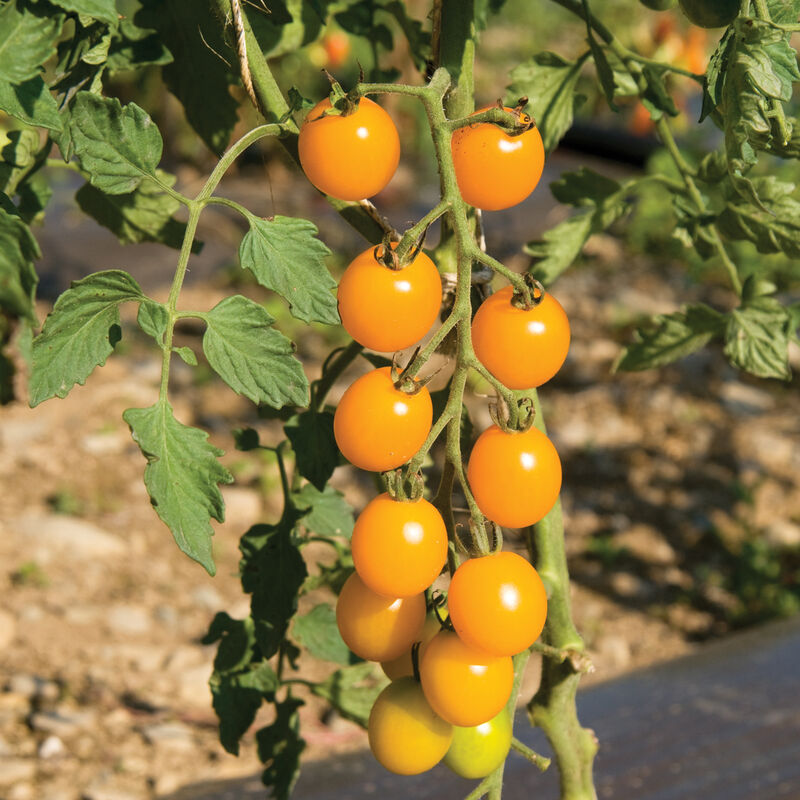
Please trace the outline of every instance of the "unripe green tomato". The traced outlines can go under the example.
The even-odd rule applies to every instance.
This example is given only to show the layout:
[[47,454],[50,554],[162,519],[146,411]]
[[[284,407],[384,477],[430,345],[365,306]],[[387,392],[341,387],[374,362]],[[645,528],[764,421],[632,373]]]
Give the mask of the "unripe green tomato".
[[652,10],[659,11],[665,11],[675,6],[677,0],[639,0],[643,5]]
[[512,722],[508,709],[503,709],[499,714],[487,722],[473,727],[453,727],[453,740],[442,762],[462,778],[479,779],[487,776],[503,763],[510,749],[512,737]]
[[740,0],[679,0],[681,9],[690,22],[700,27],[707,28],[717,28],[729,25],[738,15],[740,8]]

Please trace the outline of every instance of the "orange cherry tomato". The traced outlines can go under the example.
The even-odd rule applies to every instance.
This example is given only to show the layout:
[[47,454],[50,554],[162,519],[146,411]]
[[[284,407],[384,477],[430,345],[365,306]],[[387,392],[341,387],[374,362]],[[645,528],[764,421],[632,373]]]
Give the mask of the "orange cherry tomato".
[[325,35],[322,40],[322,44],[327,58],[327,65],[329,69],[336,69],[342,66],[348,58],[351,50],[351,46],[349,36],[343,31],[335,30]]
[[[400,678],[414,675],[412,653],[410,648],[395,660],[381,662],[381,667],[387,677],[394,681]],[[420,644],[417,656],[418,664],[422,659],[429,643],[433,638],[437,634],[442,630],[440,622],[435,613],[431,610],[426,617],[424,625],[419,637]],[[442,614],[446,614],[446,610],[442,610]]]
[[367,98],[361,98],[355,111],[348,115],[323,115],[331,106],[329,98],[325,98],[310,111],[300,129],[298,144],[300,163],[307,177],[320,191],[342,200],[358,200],[373,196],[382,190],[393,176],[399,163],[400,147],[398,132],[390,116],[378,105]]
[[438,715],[455,726],[470,727],[487,722],[498,714],[507,703],[512,690],[514,675],[512,660],[509,656],[497,657],[469,647],[455,633],[443,630],[432,639],[420,663],[420,677],[423,691],[429,704]]
[[424,593],[408,598],[393,599],[377,595],[365,586],[355,572],[347,580],[341,590],[336,607],[336,619],[342,638],[353,653],[366,660],[383,661],[395,659],[408,650],[419,637],[425,621],[426,605]]
[[512,304],[514,289],[510,285],[489,296],[478,309],[472,322],[472,338],[476,356],[500,382],[512,389],[526,389],[538,387],[552,378],[558,371],[566,358],[570,341],[570,326],[563,308],[551,294],[546,292],[538,304],[526,310]]
[[416,394],[408,394],[396,388],[392,380],[390,367],[383,367],[367,373],[359,378],[346,390],[339,403],[334,416],[334,435],[340,450],[347,459],[356,466],[369,471],[386,471],[400,466],[409,460],[425,441],[432,424],[432,403],[428,389],[422,386]]
[[502,526],[515,528],[535,524],[549,512],[558,498],[562,477],[561,463],[557,451],[548,438],[534,427],[524,432],[506,433],[493,424],[479,436],[470,454],[467,473],[468,482],[480,510],[489,519]]
[[442,287],[440,275],[433,261],[421,251],[408,265],[398,270],[385,266],[376,259],[375,250],[382,251],[382,246],[365,250],[350,263],[342,276],[338,290],[339,311],[344,328],[354,339],[367,348],[381,352],[391,352],[409,347],[421,339],[436,321],[442,303]]
[[351,545],[355,569],[366,586],[378,594],[395,598],[416,595],[428,588],[440,573],[447,559],[447,532],[441,516],[435,507],[422,497],[414,502],[393,500],[388,493],[383,493],[371,501],[359,515],[352,534]]
[[[509,135],[500,127],[491,123],[481,123],[456,129],[452,135],[451,146],[457,181],[463,199],[470,205],[485,210],[498,210],[508,208],[522,202],[534,189],[540,180],[544,166],[544,147],[540,133],[535,126],[516,136]],[[528,115],[520,114],[522,124],[529,124],[532,120]],[[489,106],[476,112],[485,111]]]
[[368,720],[368,734],[370,747],[375,758],[387,769],[397,774],[406,775],[418,774],[431,768],[441,760],[449,748],[453,733],[452,725],[438,717],[426,701],[419,683],[411,677],[405,677],[393,682],[383,690],[374,703]]
[[529,648],[541,634],[547,616],[547,597],[544,585],[536,570],[524,557],[510,552],[499,552],[494,554],[467,560],[460,565],[453,576],[448,593],[448,603],[451,621],[459,637],[470,646],[496,656],[514,655]]

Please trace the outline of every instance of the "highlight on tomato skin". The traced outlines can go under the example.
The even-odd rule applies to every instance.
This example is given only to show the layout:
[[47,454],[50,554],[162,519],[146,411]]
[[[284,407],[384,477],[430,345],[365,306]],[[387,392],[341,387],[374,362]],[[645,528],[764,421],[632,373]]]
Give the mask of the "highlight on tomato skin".
[[459,637],[468,645],[496,656],[512,656],[529,648],[541,635],[547,617],[547,593],[540,576],[528,560],[513,552],[501,552],[466,560],[455,570],[448,592],[448,603],[451,621]]
[[561,461],[554,446],[548,437],[533,427],[526,431],[507,433],[493,424],[478,437],[469,456],[467,471],[467,479],[479,509],[490,520],[504,527],[517,528],[535,524],[551,510],[558,498],[562,479]]
[[358,255],[347,267],[340,281],[337,294],[339,311],[343,327],[358,342],[369,349],[381,352],[394,352],[412,346],[425,336],[437,320],[442,301],[442,284],[440,275],[433,261],[421,250],[406,266],[396,270],[381,263],[376,257],[384,247],[378,246],[369,248]]
[[[521,134],[510,135],[499,126],[492,123],[478,123],[456,129],[452,134],[451,145],[454,166],[459,189],[464,201],[477,208],[489,211],[506,209],[519,204],[531,194],[538,184],[543,172],[545,159],[544,147],[541,135],[534,125]],[[520,121],[524,124],[531,122],[529,115],[521,114]],[[492,105],[477,110],[475,114],[488,110]]]
[[368,98],[360,98],[357,109],[351,114],[324,114],[332,108],[329,98],[325,98],[312,108],[301,125],[298,141],[299,159],[304,172],[313,185],[324,193],[339,199],[353,201],[372,197],[383,189],[393,177],[399,163],[400,153],[399,135],[392,119],[382,107]]
[[441,718],[431,709],[418,682],[413,677],[402,677],[388,685],[377,698],[370,713],[367,729],[370,747],[377,761],[389,771],[402,775],[413,775],[427,771],[437,764],[449,749],[453,734],[453,726]]
[[479,307],[472,321],[472,340],[476,357],[498,380],[510,389],[529,389],[538,387],[550,380],[560,369],[567,357],[571,336],[569,321],[563,308],[551,293],[545,292],[537,304],[529,309],[519,308],[512,303],[515,288],[507,286],[490,295]]
[[395,387],[389,366],[366,372],[345,391],[334,413],[334,434],[338,447],[346,459],[359,468],[375,472],[381,472],[399,467],[411,459],[426,440],[432,424],[433,408],[429,390],[423,386],[415,393],[409,394]]

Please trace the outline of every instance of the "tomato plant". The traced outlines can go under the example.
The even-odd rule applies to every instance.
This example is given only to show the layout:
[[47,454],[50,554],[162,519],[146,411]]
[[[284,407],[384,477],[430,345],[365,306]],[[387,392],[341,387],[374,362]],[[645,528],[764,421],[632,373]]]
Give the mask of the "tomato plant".
[[422,445],[431,427],[432,417],[432,404],[429,392],[424,386],[417,386],[411,393],[396,387],[389,367],[383,367],[367,373],[354,382],[345,392],[336,409],[334,420],[334,432],[337,444],[343,455],[355,466],[372,471],[383,471],[396,468],[408,461]]
[[489,296],[478,308],[472,323],[473,344],[476,356],[498,380],[510,389],[529,389],[541,386],[556,374],[566,359],[570,341],[570,328],[566,314],[558,301],[549,292],[539,296],[537,304],[528,309],[519,307],[513,303],[514,287],[508,286]]
[[535,569],[525,558],[510,552],[499,552],[491,555],[469,559],[461,564],[453,575],[448,594],[448,604],[451,620],[459,637],[466,643],[475,648],[497,656],[514,655],[530,647],[542,633],[547,613],[547,595],[541,579]]
[[514,677],[514,669],[510,656],[494,656],[467,646],[455,633],[443,630],[430,641],[419,666],[420,677],[425,698],[438,715],[454,725],[469,727],[484,723],[496,716],[507,703],[511,694]]
[[447,532],[440,513],[424,498],[413,501],[398,501],[383,493],[371,501],[358,517],[351,539],[351,545],[355,569],[364,583],[376,593],[394,598],[419,594],[431,585],[443,568],[447,557]]
[[392,352],[409,347],[419,341],[430,329],[439,314],[442,296],[441,280],[435,265],[428,256],[421,252],[417,253],[409,263],[399,268],[388,267],[377,257],[383,247],[366,249],[350,263],[341,278],[338,289],[338,308],[344,328],[355,340],[367,348],[381,352]]
[[544,166],[544,147],[540,133],[529,116],[523,113],[520,117],[520,124],[530,127],[522,133],[511,135],[498,126],[490,123],[479,123],[459,128],[453,133],[451,145],[454,165],[460,193],[467,203],[483,210],[501,210],[518,204],[531,194],[540,180]]
[[535,427],[523,432],[506,432],[496,425],[486,429],[475,442],[468,461],[467,477],[477,505],[488,519],[507,527],[522,527],[535,524],[545,516],[553,506],[560,492],[562,472],[559,456],[549,439]]
[[401,677],[385,688],[376,700],[371,710],[368,723],[368,734],[370,747],[375,757],[386,769],[401,775],[412,775],[426,771],[436,765],[447,752],[453,737],[453,726],[439,717],[431,708],[426,700],[419,683],[411,677]]
[[476,726],[468,727],[453,726],[452,742],[442,762],[459,776],[469,779],[483,778],[491,773],[504,762],[511,746],[512,736],[512,721],[508,709],[504,709],[489,721]]
[[397,169],[400,156],[400,145],[397,130],[389,115],[377,104],[367,98],[360,98],[357,108],[334,113],[330,100],[326,98],[318,103],[308,114],[300,129],[298,147],[300,162],[308,179],[322,192],[343,200],[356,200],[371,197],[385,188]]

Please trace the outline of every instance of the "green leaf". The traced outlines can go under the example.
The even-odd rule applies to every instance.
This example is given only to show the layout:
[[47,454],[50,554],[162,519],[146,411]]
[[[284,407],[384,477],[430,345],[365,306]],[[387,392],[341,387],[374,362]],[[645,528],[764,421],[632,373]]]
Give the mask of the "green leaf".
[[590,235],[594,232],[593,214],[583,214],[571,217],[545,232],[541,240],[527,243],[524,247],[524,252],[538,259],[531,269],[532,274],[545,285],[549,285],[577,259]]
[[48,10],[39,11],[33,6],[16,2],[6,2],[0,8],[0,81],[16,84],[22,83],[38,75],[44,63],[56,53],[55,44],[61,30],[63,19],[60,14],[50,14]]
[[321,492],[311,484],[307,484],[292,495],[293,501],[298,509],[304,512],[301,523],[308,531],[321,536],[332,537],[336,536],[350,538],[354,525],[353,509],[345,500],[342,493],[327,485]]
[[140,28],[128,19],[121,19],[118,33],[113,38],[109,50],[107,64],[107,70],[112,74],[123,71],[140,69],[145,66],[162,66],[172,62],[172,55],[161,41],[157,32],[153,30]]
[[36,315],[33,304],[38,280],[33,264],[34,260],[40,257],[39,246],[25,223],[17,216],[0,208],[0,309],[7,314],[36,322]]
[[260,447],[260,440],[258,432],[254,429],[250,428],[240,428],[233,431],[234,440],[236,449],[242,451],[251,451]]
[[677,116],[679,112],[665,83],[665,70],[649,65],[643,67],[642,74],[646,81],[647,89],[642,96],[642,102],[649,112],[653,120],[659,120],[665,113],[670,116]]
[[123,270],[111,270],[95,273],[74,283],[58,298],[52,311],[45,320],[42,331],[33,343],[33,364],[29,386],[31,407],[53,397],[64,398],[76,383],[83,385],[95,367],[103,365],[121,336],[119,306],[122,302],[143,300],[144,296],[137,282]]
[[259,730],[256,734],[256,740],[259,758],[267,766],[262,774],[262,781],[265,786],[272,789],[271,796],[278,800],[288,800],[291,794],[300,772],[300,758],[305,746],[305,742],[300,735],[300,721],[297,710],[304,702],[290,695],[284,700],[275,704],[276,718],[272,724]]
[[331,252],[316,236],[318,229],[311,223],[302,219],[277,216],[271,219],[263,219],[249,215],[250,229],[245,235],[240,245],[239,254],[241,266],[251,271],[261,285],[278,293],[289,303],[292,315],[307,323],[315,321],[331,324],[339,324],[336,296],[331,291],[337,284],[325,267],[324,260]]
[[552,52],[542,52],[515,68],[510,74],[512,82],[505,93],[509,104],[513,105],[519,97],[529,97],[529,108],[542,136],[546,152],[552,152],[572,124],[574,112],[585,100],[585,96],[576,94],[575,90],[581,69],[589,54],[585,54],[576,61],[569,61]]
[[196,355],[192,349],[186,346],[174,347],[172,349],[181,359],[186,364],[194,367],[198,365],[198,360]]
[[[153,180],[143,180],[133,192],[108,194],[88,183],[76,192],[76,200],[82,211],[113,233],[124,244],[148,241],[161,243],[180,250],[187,226],[173,217],[180,207],[180,202],[164,192]],[[172,186],[176,177],[157,169],[156,175],[163,185]],[[193,252],[198,252],[202,247],[199,242],[193,242]]]
[[372,663],[366,662],[337,670],[326,680],[312,687],[313,693],[327,700],[344,717],[366,728],[370,711],[375,700],[389,681],[376,679],[375,667]]
[[207,632],[201,642],[207,645],[219,642],[217,651],[214,661],[214,671],[220,673],[227,673],[238,672],[248,668],[253,660],[260,660],[261,656],[256,644],[253,620],[249,617],[242,620],[232,618],[225,612],[218,612],[212,621]]
[[406,3],[395,0],[383,4],[383,9],[394,17],[407,39],[410,53],[418,70],[424,72],[428,61],[431,56],[431,34],[425,30],[419,21],[409,16]]
[[649,369],[666,365],[686,356],[703,347],[714,336],[722,333],[725,323],[724,317],[710,307],[703,305],[694,305],[668,315],[657,315],[650,320],[647,327],[639,328],[636,333],[635,342],[625,349],[614,365],[614,370],[632,371]]
[[29,129],[7,131],[5,135],[6,142],[0,150],[0,190],[11,197],[16,194],[19,183],[23,181],[28,172],[34,164],[39,150],[39,136],[37,132]]
[[213,152],[220,156],[227,145],[237,121],[238,102],[230,95],[229,87],[237,74],[228,64],[238,64],[236,53],[225,42],[223,25],[214,12],[212,3],[202,1],[188,2],[184,0],[144,0],[134,18],[136,26],[157,30],[160,40],[170,51],[174,60],[161,69],[167,86],[183,105],[189,123]]
[[598,79],[605,95],[609,106],[613,111],[619,110],[614,101],[616,90],[616,85],[613,70],[606,55],[605,49],[598,43],[591,28],[588,28],[588,41],[597,72]]
[[792,328],[792,314],[774,298],[760,295],[729,313],[725,333],[725,353],[733,365],[758,377],[791,380],[791,372],[788,361],[788,346]]
[[15,365],[5,352],[0,349],[0,405],[7,405],[15,400],[14,389],[14,378],[16,371]]
[[295,454],[297,469],[300,475],[310,481],[317,489],[322,490],[340,462],[341,457],[333,432],[333,414],[325,411],[321,412],[310,410],[293,417],[284,425],[284,430],[290,441]]
[[40,75],[26,81],[16,85],[0,79],[0,110],[28,124],[56,131],[61,131],[63,126],[56,102]]
[[54,4],[67,11],[95,20],[103,22],[115,28],[119,21],[119,16],[116,9],[116,4],[115,0],[51,0]]
[[277,651],[284,639],[290,622],[296,611],[299,592],[307,575],[306,565],[292,534],[299,515],[295,511],[286,512],[277,525],[255,525],[246,532],[240,541],[242,556],[239,568],[244,591],[251,594],[251,613],[255,623],[255,636],[264,658],[271,658]]
[[304,406],[308,403],[308,384],[301,363],[292,356],[294,346],[289,340],[271,326],[274,320],[262,306],[240,295],[236,295],[223,300],[205,315],[207,326],[203,339],[203,348],[210,365],[234,391],[247,397],[255,403],[265,403],[277,408],[288,404]]
[[125,194],[134,191],[145,177],[155,177],[163,146],[160,132],[148,115],[133,102],[123,107],[116,98],[102,98],[88,92],[78,92],[72,105],[69,127],[75,153],[94,187],[109,194]]
[[40,172],[36,172],[19,185],[17,192],[18,196],[18,211],[22,219],[28,224],[41,221],[45,209],[53,193],[53,189],[45,175]]
[[314,607],[309,613],[295,618],[292,629],[292,635],[295,641],[309,652],[314,658],[346,665],[354,663],[354,657],[341,637],[336,620],[336,615],[333,607],[327,603],[323,603]]
[[149,299],[141,301],[137,317],[137,322],[141,330],[153,338],[159,346],[163,346],[164,342],[164,337],[168,326],[169,318],[169,313],[165,305]]
[[211,575],[215,574],[211,540],[213,533],[209,518],[224,522],[224,504],[218,484],[232,483],[233,477],[217,460],[222,451],[209,444],[207,432],[184,425],[175,419],[172,408],[168,402],[160,401],[150,407],[125,410],[123,418],[130,428],[134,439],[147,459],[144,478],[149,496],[159,518],[169,527],[178,546],[185,554],[202,565]]
[[264,55],[273,58],[292,52],[318,39],[328,18],[327,9],[317,9],[309,8],[314,5],[304,0],[280,0],[269,3],[268,12],[258,5],[246,7],[246,13],[254,34]]

